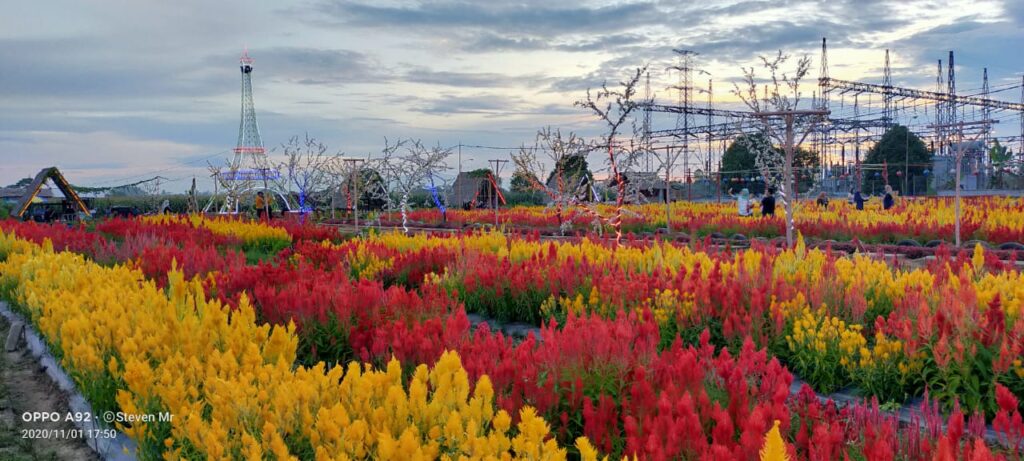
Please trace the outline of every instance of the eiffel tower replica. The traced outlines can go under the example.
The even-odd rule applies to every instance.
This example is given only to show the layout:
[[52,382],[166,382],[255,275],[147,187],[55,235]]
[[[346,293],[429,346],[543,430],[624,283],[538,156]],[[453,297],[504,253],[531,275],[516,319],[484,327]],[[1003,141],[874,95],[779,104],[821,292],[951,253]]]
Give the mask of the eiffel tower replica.
[[290,210],[287,193],[280,185],[281,174],[269,162],[260,134],[255,112],[252,87],[253,60],[245,50],[239,60],[241,73],[241,115],[237,143],[233,151],[234,155],[223,168],[212,168],[215,186],[215,193],[203,211],[208,211],[221,198],[218,214],[235,214],[239,212],[240,203],[261,190],[266,190],[268,194],[277,196],[283,207]]

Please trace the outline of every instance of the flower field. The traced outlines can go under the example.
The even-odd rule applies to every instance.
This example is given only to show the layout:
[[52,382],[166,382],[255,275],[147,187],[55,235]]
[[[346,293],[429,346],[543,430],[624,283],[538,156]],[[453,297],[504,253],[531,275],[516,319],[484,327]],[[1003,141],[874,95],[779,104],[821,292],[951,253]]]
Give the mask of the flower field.
[[[953,241],[955,218],[952,198],[916,198],[899,200],[893,209],[883,212],[880,201],[868,202],[863,210],[856,210],[854,206],[842,200],[833,200],[825,211],[810,201],[799,201],[795,213],[795,225],[806,237],[821,240],[849,241],[855,238],[868,243],[896,243],[904,239],[913,239],[922,244],[934,240]],[[702,236],[717,233],[729,236],[739,233],[749,237],[771,238],[785,235],[784,218],[781,213],[775,217],[761,218],[755,210],[755,219],[737,216],[736,202],[726,198],[720,203],[675,202],[672,206],[672,230],[693,233]],[[963,241],[980,240],[997,244],[1012,242],[1024,243],[1024,205],[1018,197],[963,198],[962,237]],[[521,206],[500,210],[500,221],[504,227],[558,233],[560,225],[555,209],[536,206]],[[460,227],[472,224],[494,224],[493,210],[447,210],[446,223],[437,209],[423,209],[410,212],[409,217],[412,222],[431,227]],[[664,204],[627,205],[623,218],[623,231],[639,234],[666,227]],[[593,232],[593,216],[575,207],[564,213],[563,220],[571,222],[573,231]],[[611,216],[613,206],[597,204],[596,209],[606,216]]]
[[[138,443],[140,459],[436,459],[441,458],[608,459],[1020,459],[1024,446],[1024,312],[1024,276],[1012,260],[999,259],[980,247],[955,252],[941,247],[925,267],[910,269],[880,258],[797,247],[789,251],[757,243],[738,251],[641,239],[619,246],[598,237],[548,241],[534,234],[466,233],[445,236],[386,233],[345,240],[326,228],[292,222],[268,224],[192,216],[105,220],[89,228],[0,221],[0,296],[33,322],[96,411],[172,412],[174,421],[118,426]],[[819,228],[798,220],[800,231],[822,238],[838,238],[844,231],[888,241],[896,236],[941,237],[950,224],[943,201],[899,204],[895,216],[869,210],[857,216],[843,204],[820,214]],[[1009,199],[980,201],[964,232],[991,241],[1021,241],[1024,220]],[[781,231],[781,220],[738,221],[725,204],[678,205],[679,223],[705,222],[723,234],[730,224],[748,236]],[[551,226],[546,210],[516,208],[503,215],[538,227]],[[860,397],[860,403],[844,406],[819,396],[841,391]],[[654,225],[659,207],[644,206],[634,226]],[[535,327],[526,337],[507,334],[501,323]],[[476,212],[449,211],[448,222],[472,222]],[[902,405],[918,410],[902,422],[888,410]]]

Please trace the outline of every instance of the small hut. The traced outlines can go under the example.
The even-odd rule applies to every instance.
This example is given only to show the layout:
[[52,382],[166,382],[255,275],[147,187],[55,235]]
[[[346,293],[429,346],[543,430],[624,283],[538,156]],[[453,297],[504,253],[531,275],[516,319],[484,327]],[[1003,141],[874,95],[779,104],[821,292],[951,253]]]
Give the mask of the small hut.
[[502,205],[506,202],[490,170],[482,169],[473,171],[460,173],[453,184],[449,203],[453,206],[460,207],[464,209],[483,208],[494,208],[495,197]]

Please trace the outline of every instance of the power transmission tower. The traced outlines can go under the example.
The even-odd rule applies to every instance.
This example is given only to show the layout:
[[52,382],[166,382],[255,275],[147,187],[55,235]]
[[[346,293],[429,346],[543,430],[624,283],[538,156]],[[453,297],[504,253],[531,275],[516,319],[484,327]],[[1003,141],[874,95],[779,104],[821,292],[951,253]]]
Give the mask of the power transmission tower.
[[[643,109],[642,134],[642,144],[645,151],[645,166],[646,172],[652,171],[653,164],[652,160],[653,152],[651,148],[651,110],[650,105],[646,105]],[[648,71],[645,76],[644,95],[644,101],[648,103],[654,100],[650,87],[650,72]]]
[[[945,102],[941,100],[936,102],[935,113],[936,121],[934,125],[939,142],[937,154],[944,155],[946,146],[945,132],[944,127],[947,122],[946,115]],[[943,79],[942,60],[938,60],[936,79],[936,94],[940,94],[943,90],[944,83]]]
[[711,161],[712,143],[712,121],[713,99],[713,81],[709,77],[708,81],[707,98],[707,107],[708,113],[706,114],[707,140],[705,167],[705,172],[710,178],[712,159]]
[[883,74],[883,98],[884,102],[883,117],[888,129],[893,123],[893,109],[892,105],[893,97],[890,61],[889,49],[885,49],[885,60]]
[[[688,163],[690,154],[689,147],[689,137],[690,127],[694,125],[693,114],[687,109],[691,106],[692,94],[692,58],[698,54],[693,50],[675,49],[673,51],[678,55],[679,63],[675,68],[679,73],[679,82],[676,88],[679,92],[678,103],[684,110],[677,114],[676,129],[683,131],[681,151],[683,159],[685,173],[689,175],[689,168]],[[666,203],[670,202],[670,188],[671,162],[667,167],[665,195]]]

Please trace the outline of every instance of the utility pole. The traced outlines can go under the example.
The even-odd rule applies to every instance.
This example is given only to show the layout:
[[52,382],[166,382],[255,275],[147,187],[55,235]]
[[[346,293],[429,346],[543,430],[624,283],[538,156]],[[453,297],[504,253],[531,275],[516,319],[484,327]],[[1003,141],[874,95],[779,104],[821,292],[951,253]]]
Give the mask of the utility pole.
[[499,159],[493,159],[488,162],[493,162],[494,166],[492,169],[494,173],[493,176],[494,194],[493,194],[495,217],[495,228],[497,228],[499,224],[499,184],[498,184],[501,165],[503,163],[507,163],[510,161]]
[[785,155],[783,179],[787,195],[785,203],[786,223],[786,235],[788,247],[792,248],[794,244],[793,225],[793,219],[794,201],[796,197],[795,181],[793,175],[793,162],[796,146],[801,143],[816,127],[804,132],[799,142],[795,140],[794,126],[795,116],[815,116],[820,117],[830,115],[828,110],[815,109],[817,110],[800,110],[766,111],[752,112],[755,117],[763,118],[764,124],[769,125],[767,118],[772,117],[783,117],[786,130],[784,148]]
[[[954,180],[955,194],[955,247],[961,246],[961,188],[960,180],[962,159],[964,154],[964,135],[963,131],[964,127],[983,125],[987,126],[992,123],[998,123],[998,120],[981,120],[983,121],[963,122],[964,121],[942,125],[932,125],[929,127],[939,130],[955,129],[958,141],[955,153],[955,176]],[[972,136],[971,141],[975,141],[985,133],[985,129]]]
[[360,174],[359,170],[357,166],[360,163],[365,161],[364,159],[352,158],[346,158],[342,160],[349,165],[351,169],[350,176],[351,187],[353,191],[351,195],[354,196],[353,201],[353,207],[354,225],[356,234],[359,233],[358,208],[359,197],[358,186],[358,182]]
[[[900,193],[903,195],[908,195],[909,193],[908,185],[909,181],[909,143],[910,127],[910,123],[906,126],[905,147],[905,159],[903,179],[904,179],[903,191]],[[917,114],[912,117],[912,121],[918,118]]]

